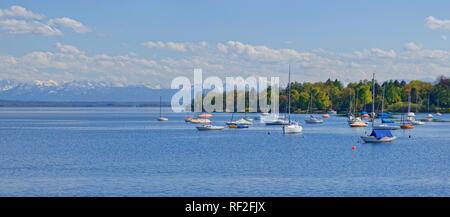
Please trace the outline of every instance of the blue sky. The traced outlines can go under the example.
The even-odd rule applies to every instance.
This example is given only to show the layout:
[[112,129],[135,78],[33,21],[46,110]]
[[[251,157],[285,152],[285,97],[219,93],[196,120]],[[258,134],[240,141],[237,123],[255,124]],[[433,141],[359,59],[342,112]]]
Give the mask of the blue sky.
[[[389,78],[430,80],[439,74],[450,75],[448,68],[450,43],[450,28],[447,22],[450,18],[450,1],[283,1],[86,1],[51,1],[0,1],[0,7],[5,15],[15,5],[44,17],[35,20],[14,15],[0,17],[0,59],[5,66],[0,71],[0,78],[24,80],[32,79],[73,80],[91,79],[127,83],[149,83],[149,85],[165,84],[177,75],[190,75],[192,67],[201,67],[212,75],[230,75],[277,74],[283,71],[287,62],[294,64],[294,79],[301,81],[323,80],[330,76],[346,80],[361,79],[372,72],[394,76],[381,76]],[[13,26],[12,19],[41,23],[61,33],[47,33],[29,28]],[[110,61],[126,60],[125,67],[120,72],[118,67],[108,68],[105,62],[104,72],[94,66],[102,54]],[[86,29],[76,29],[71,22],[51,21],[64,17],[69,18],[82,24]],[[62,45],[76,48],[80,53],[74,57],[61,50]],[[191,48],[178,50],[167,46],[168,41]],[[220,43],[228,47],[227,52],[216,49]],[[76,58],[80,66],[64,62]],[[198,49],[200,42],[207,43],[207,49]],[[162,42],[148,46],[144,46],[144,42]],[[434,17],[428,25],[426,19],[430,16]],[[85,66],[91,64],[92,69]]]

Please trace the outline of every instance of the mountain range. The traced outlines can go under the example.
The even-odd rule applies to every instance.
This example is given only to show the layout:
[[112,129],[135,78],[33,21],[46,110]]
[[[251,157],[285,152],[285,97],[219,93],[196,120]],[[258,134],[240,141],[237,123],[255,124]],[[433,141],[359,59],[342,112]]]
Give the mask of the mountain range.
[[159,102],[161,96],[164,104],[170,102],[172,95],[178,90],[166,89],[156,89],[148,87],[144,85],[130,85],[126,86],[113,84],[105,82],[89,81],[79,81],[63,82],[59,83],[52,80],[41,81],[37,80],[33,82],[21,82],[13,80],[0,80],[0,100],[5,101],[22,101],[45,102]]

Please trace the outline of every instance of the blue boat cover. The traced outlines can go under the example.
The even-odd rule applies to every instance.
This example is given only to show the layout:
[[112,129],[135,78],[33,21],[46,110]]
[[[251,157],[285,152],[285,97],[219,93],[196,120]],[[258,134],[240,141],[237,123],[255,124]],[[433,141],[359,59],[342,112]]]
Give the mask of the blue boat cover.
[[372,136],[373,136],[377,138],[378,139],[380,139],[384,137],[393,137],[393,135],[392,135],[390,130],[386,130],[382,129],[384,130],[373,130],[371,134],[369,135]]
[[363,112],[360,112],[360,115],[369,114],[365,111],[361,111]]
[[391,117],[391,114],[389,113],[383,112],[385,113],[379,113],[378,116],[382,118],[387,118]]
[[383,119],[382,118],[382,123],[395,123],[393,120]]

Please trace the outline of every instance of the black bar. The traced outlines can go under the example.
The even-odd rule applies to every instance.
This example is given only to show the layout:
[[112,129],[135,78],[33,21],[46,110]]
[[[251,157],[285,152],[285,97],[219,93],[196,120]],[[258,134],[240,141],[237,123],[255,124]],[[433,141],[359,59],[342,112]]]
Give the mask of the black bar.
[[[398,212],[415,214],[420,213],[428,214],[432,212],[441,211],[450,211],[450,202],[449,198],[329,198],[255,197],[178,197],[170,198],[164,197],[132,198],[111,198],[107,197],[95,198],[84,198],[80,197],[74,198],[39,198],[31,197],[29,198],[0,198],[0,210],[4,211],[7,210],[17,212],[25,211],[33,213],[52,213],[59,214],[63,213],[78,214],[106,213],[123,214],[143,214],[147,216],[155,214],[181,216],[281,216],[303,214],[309,213],[320,214],[347,214],[345,215],[377,214],[384,215],[394,211]],[[190,211],[185,211],[194,201],[194,206],[200,205],[203,209],[212,208],[207,204],[219,204],[218,208],[214,215],[214,210]],[[230,209],[232,204],[234,209]],[[240,204],[239,208],[236,204]]]

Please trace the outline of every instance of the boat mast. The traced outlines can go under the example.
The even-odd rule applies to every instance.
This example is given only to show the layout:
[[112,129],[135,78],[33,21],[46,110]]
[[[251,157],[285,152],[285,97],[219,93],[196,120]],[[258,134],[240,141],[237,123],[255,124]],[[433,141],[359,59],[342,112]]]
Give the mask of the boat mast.
[[290,65],[289,63],[289,68],[288,83],[288,92],[289,90],[288,97],[288,117],[289,123],[291,122],[290,115],[291,111],[290,113],[291,105],[291,90],[290,75]]
[[411,111],[411,92],[409,92],[408,95],[408,115]]
[[439,97],[437,97],[437,107],[435,109],[437,113],[438,113],[440,109],[439,108],[440,104],[439,99]]
[[162,117],[162,96],[160,96],[160,109],[159,114],[160,112],[160,117]]
[[428,94],[427,107],[427,112],[430,113],[430,93]]
[[384,85],[383,90],[382,102],[381,109],[381,115],[383,115],[384,111],[384,107],[385,93],[385,89],[386,85]]
[[357,108],[357,100],[358,96],[357,87],[355,90],[355,103],[354,112],[355,118],[357,114],[356,114],[358,109]]
[[416,110],[415,108],[416,112],[417,114],[418,112],[418,92],[416,88]]
[[373,127],[375,119],[375,81],[374,76],[375,78],[375,73],[373,73],[372,84],[372,127]]

